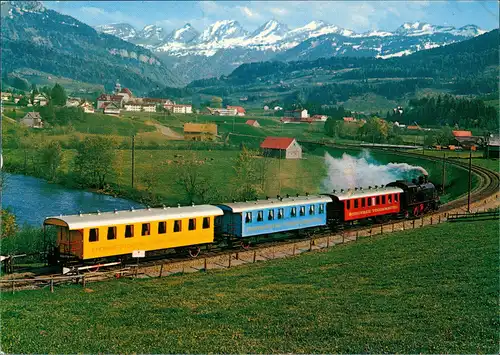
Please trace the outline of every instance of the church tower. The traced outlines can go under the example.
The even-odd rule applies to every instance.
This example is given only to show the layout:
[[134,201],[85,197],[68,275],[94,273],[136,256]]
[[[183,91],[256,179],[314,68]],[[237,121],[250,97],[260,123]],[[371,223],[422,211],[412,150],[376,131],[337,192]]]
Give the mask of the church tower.
[[121,86],[118,80],[117,81],[115,85],[115,94],[118,94],[121,90]]

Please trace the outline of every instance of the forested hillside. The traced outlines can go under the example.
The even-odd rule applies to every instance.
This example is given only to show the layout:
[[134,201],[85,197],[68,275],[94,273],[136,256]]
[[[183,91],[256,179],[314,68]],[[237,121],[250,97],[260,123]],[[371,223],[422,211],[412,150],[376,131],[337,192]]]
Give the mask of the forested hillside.
[[45,8],[39,4],[22,4],[30,8],[18,7],[12,2],[2,2],[1,32],[2,31],[1,55],[2,73],[8,73],[19,68],[28,68],[85,82],[105,85],[107,89],[112,88],[118,79],[123,85],[139,92],[146,92],[157,86],[169,85],[174,86],[179,84],[178,79],[148,50],[110,35],[97,33],[93,28],[73,18]]

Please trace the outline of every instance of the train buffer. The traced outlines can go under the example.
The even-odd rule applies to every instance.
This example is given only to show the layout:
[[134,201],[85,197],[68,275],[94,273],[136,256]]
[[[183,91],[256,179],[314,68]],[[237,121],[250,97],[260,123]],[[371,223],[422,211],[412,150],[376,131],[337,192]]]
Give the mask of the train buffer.
[[470,213],[462,213],[450,214],[448,217],[448,222],[472,222],[479,221],[494,220],[498,220],[500,216],[499,209],[494,211],[490,211]]

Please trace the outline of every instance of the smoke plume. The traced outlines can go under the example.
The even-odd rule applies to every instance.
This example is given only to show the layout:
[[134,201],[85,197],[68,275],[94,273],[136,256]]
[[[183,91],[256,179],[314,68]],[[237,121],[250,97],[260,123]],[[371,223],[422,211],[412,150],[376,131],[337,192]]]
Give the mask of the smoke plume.
[[428,175],[427,171],[423,168],[419,166],[410,165],[406,163],[391,163],[383,165],[372,158],[367,150],[363,150],[361,154],[357,157],[344,153],[341,158],[334,158],[329,154],[325,152],[325,162],[327,169],[327,177],[324,179],[322,189],[326,191],[359,187],[365,187],[377,185],[383,185],[396,180],[410,180],[423,174]]

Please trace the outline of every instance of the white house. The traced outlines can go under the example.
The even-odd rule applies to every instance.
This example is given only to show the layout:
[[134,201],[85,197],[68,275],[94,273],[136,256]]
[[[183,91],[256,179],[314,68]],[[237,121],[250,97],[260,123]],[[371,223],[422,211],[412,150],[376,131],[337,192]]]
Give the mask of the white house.
[[279,111],[283,110],[283,108],[279,106],[275,106],[274,109],[274,111]]
[[302,119],[309,118],[309,115],[307,110],[305,109],[296,109],[298,110],[289,111],[285,112],[285,116],[294,118],[298,119]]
[[80,99],[76,98],[68,98],[66,104],[67,107],[78,107],[80,104]]
[[79,106],[80,107],[84,110],[85,113],[95,113],[94,108],[92,104],[86,101]]
[[208,111],[213,115],[224,116],[236,116],[238,112],[237,113],[237,109],[217,108],[211,108],[207,107]]
[[42,94],[37,94],[34,98],[32,103],[40,106],[44,106],[48,104],[48,100],[46,96]]
[[142,108],[144,112],[156,112],[156,105],[143,105]]
[[29,127],[34,128],[43,128],[43,123],[40,114],[37,112],[29,112],[21,119],[20,123]]
[[125,111],[132,112],[140,112],[141,110],[142,105],[138,104],[140,103],[132,102],[127,102],[129,103],[125,103],[124,106]]
[[192,113],[192,105],[176,104],[169,102],[171,103],[168,103],[164,104],[164,108],[167,110],[171,111],[173,113],[187,114]]

